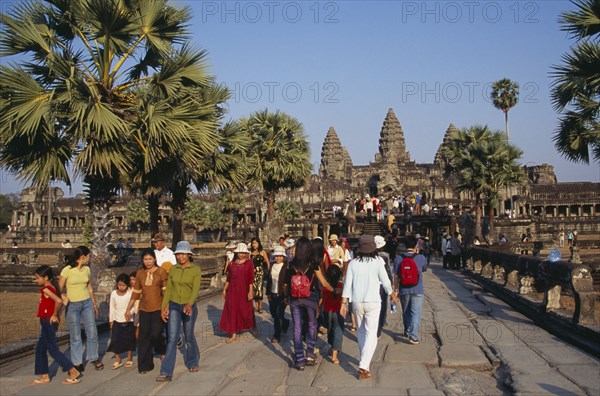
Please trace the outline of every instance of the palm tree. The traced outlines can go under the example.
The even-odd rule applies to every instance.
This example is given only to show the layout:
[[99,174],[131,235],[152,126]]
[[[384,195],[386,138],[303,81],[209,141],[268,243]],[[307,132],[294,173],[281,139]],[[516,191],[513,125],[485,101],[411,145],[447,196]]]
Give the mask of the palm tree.
[[517,162],[522,154],[521,150],[507,143],[504,138],[502,132],[492,131],[486,126],[474,126],[467,129],[458,130],[451,133],[449,137],[450,141],[445,148],[445,155],[447,159],[445,170],[446,175],[455,175],[458,193],[471,192],[475,198],[476,222],[476,235],[481,238],[481,223],[483,203],[487,203],[489,209],[490,227],[490,233],[493,226],[493,202],[498,198],[500,189],[507,186],[516,186],[524,181],[524,172]]
[[[580,0],[571,2],[577,7],[577,10],[563,13],[560,19],[563,31],[567,31],[577,42],[569,54],[565,54],[562,58],[563,62],[561,66],[554,66],[551,74],[554,78],[552,93],[553,104],[557,112],[562,113],[559,126],[554,135],[553,140],[558,151],[571,161],[589,163],[591,153],[593,160],[600,163],[600,124],[599,120],[600,106],[600,34],[600,0]],[[568,106],[569,110],[565,111]]]
[[295,219],[299,219],[301,213],[301,209],[300,205],[296,202],[288,200],[283,200],[276,203],[276,210],[285,221],[290,221]]
[[288,188],[298,188],[304,185],[306,179],[310,176],[312,169],[308,142],[303,132],[302,124],[294,118],[284,113],[279,112],[271,113],[266,109],[251,114],[249,118],[241,120],[241,129],[249,134],[251,141],[251,146],[248,153],[248,160],[251,166],[250,184],[255,184],[264,191],[264,197],[267,203],[267,221],[273,217],[275,206],[275,197],[278,191]]
[[175,147],[187,147],[188,156],[203,156],[210,147],[198,147],[203,143],[210,145],[212,138],[208,133],[215,125],[204,122],[205,112],[199,111],[198,94],[210,81],[205,69],[205,53],[189,46],[187,24],[191,17],[188,7],[176,8],[164,0],[48,0],[16,2],[8,13],[0,13],[0,56],[19,56],[16,64],[0,66],[0,136],[5,144],[0,149],[0,166],[8,169],[36,187],[58,180],[71,184],[69,165],[75,174],[82,176],[88,187],[89,203],[93,208],[95,234],[93,252],[102,258],[110,239],[110,225],[107,221],[111,203],[122,185],[121,180],[132,172],[136,164],[135,153],[143,153],[143,170],[148,173],[172,155]]
[[506,141],[509,142],[508,111],[518,103],[519,85],[506,78],[505,78],[495,82],[492,86],[491,99],[494,106],[498,109],[502,110],[505,116],[505,121]]

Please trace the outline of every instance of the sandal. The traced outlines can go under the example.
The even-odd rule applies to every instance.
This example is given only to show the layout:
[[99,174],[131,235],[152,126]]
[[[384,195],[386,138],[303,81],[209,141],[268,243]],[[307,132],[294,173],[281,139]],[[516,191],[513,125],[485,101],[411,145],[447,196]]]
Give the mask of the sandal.
[[50,379],[48,378],[46,379],[38,378],[32,381],[34,382],[32,383],[37,384],[46,384],[50,383]]
[[162,374],[157,377],[156,378],[156,382],[168,382],[172,381],[172,377],[165,374]]
[[93,362],[94,364],[95,369],[98,370],[98,371],[103,369],[104,368],[104,364],[99,360],[97,360]]
[[131,360],[127,360],[125,364],[125,367],[129,368],[133,366],[133,361]]
[[314,358],[307,357],[306,360],[306,366],[312,366],[316,365],[316,362]]
[[123,364],[120,360],[119,362],[115,361],[112,365],[111,368],[114,370],[119,368],[123,366]]
[[188,369],[190,373],[194,373],[199,372],[200,368],[199,370],[199,367],[193,367]]
[[62,384],[69,385],[78,384],[81,380],[77,378],[68,378],[63,381],[62,380]]
[[339,359],[337,358],[334,359],[333,357],[331,360],[332,363],[337,365],[338,364],[340,363]]
[[371,375],[369,371],[364,369],[359,368],[358,373],[359,371],[359,380],[366,379],[370,379],[371,377]]

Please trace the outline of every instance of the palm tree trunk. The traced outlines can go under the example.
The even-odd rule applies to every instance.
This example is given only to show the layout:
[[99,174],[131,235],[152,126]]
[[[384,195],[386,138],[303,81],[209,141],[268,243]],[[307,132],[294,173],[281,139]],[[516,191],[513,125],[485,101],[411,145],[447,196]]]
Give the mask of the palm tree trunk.
[[52,220],[52,194],[51,183],[49,180],[48,185],[48,193],[47,214],[47,242],[52,242],[51,232]]
[[490,235],[493,235],[494,217],[494,210],[493,203],[490,199],[490,201],[488,201],[488,207],[489,225],[489,229]]
[[477,194],[476,197],[475,210],[476,208],[475,226],[475,230],[476,228],[475,234],[480,241],[482,241],[483,240],[481,228],[482,220],[482,202],[481,195]]
[[267,216],[265,220],[266,223],[273,219],[275,208],[275,192],[271,191],[267,191],[266,193],[265,191],[265,196],[267,203]]
[[150,233],[152,238],[159,231],[159,194],[150,194],[147,199],[150,221]]
[[509,132],[508,115],[508,111],[505,111],[505,121],[506,139],[507,143],[509,143]]

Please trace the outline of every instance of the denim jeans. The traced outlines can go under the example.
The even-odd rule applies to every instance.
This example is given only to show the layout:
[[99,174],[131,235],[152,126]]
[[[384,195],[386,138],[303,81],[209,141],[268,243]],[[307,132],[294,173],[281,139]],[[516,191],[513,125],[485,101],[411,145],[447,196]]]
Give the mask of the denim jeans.
[[294,325],[294,336],[295,364],[297,368],[305,365],[305,357],[302,339],[302,320],[303,314],[305,314],[308,328],[307,335],[307,357],[315,359],[314,350],[316,342],[316,317],[318,301],[317,293],[311,292],[311,296],[307,298],[292,298],[290,304]]
[[327,336],[328,342],[334,350],[341,351],[342,347],[344,326],[344,319],[339,312],[324,312],[325,317],[328,331]]
[[188,369],[193,368],[198,366],[200,357],[199,348],[194,333],[194,328],[198,313],[196,304],[192,304],[192,315],[189,316],[183,313],[184,304],[178,304],[173,302],[169,302],[168,334],[168,338],[165,358],[161,365],[161,374],[169,376],[173,375],[177,351],[177,343],[179,339],[181,329],[183,328],[185,346],[181,348],[184,359],[184,364]]
[[51,324],[48,318],[40,318],[40,325],[41,329],[38,341],[35,350],[35,375],[41,375],[49,373],[48,359],[47,354],[49,353],[52,358],[61,366],[64,371],[67,371],[73,368],[73,364],[58,348],[56,336],[57,328],[57,324]]
[[95,319],[95,314],[91,298],[82,301],[74,302],[70,302],[67,307],[66,318],[69,330],[70,342],[70,352],[73,365],[79,365],[83,363],[83,346],[81,334],[81,323],[83,322],[86,338],[86,357],[88,361],[94,361],[98,359],[98,340],[97,329]]
[[419,340],[420,324],[424,298],[424,294],[409,294],[407,295],[400,295],[401,304],[403,313],[402,315],[405,333],[412,339]]
[[271,294],[271,299],[269,305],[269,310],[274,322],[274,339],[280,340],[282,331],[286,332],[289,326],[289,319],[285,319],[285,310],[286,306],[284,302],[285,297],[276,295],[277,294]]

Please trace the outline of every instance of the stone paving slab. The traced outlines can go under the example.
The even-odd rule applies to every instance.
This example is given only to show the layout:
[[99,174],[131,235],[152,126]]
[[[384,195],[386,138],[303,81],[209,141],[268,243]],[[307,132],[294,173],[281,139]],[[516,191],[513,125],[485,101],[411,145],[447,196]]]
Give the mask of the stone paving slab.
[[411,396],[444,396],[444,393],[440,391],[435,388],[414,388],[416,389],[410,388],[412,389],[408,389],[408,395]]
[[437,334],[440,340],[442,345],[456,344],[465,345],[481,345],[486,344],[471,322],[464,323],[446,322],[441,322],[436,320],[435,322],[437,330]]
[[467,368],[475,370],[484,371],[492,369],[492,365],[478,346],[459,344],[443,344],[440,349],[439,354],[442,367],[461,368]]
[[588,395],[600,395],[600,368],[597,364],[593,365],[587,364],[560,364],[557,368],[557,370],[571,381],[576,383],[586,391]]
[[434,343],[423,340],[420,344],[416,345],[409,344],[402,341],[398,342],[394,345],[390,345],[386,352],[385,356],[383,360],[386,363],[420,363],[438,366],[438,361],[437,348]]
[[431,380],[427,368],[424,364],[404,363],[400,363],[398,364],[387,364],[377,366],[374,372],[374,381],[376,387],[382,387],[401,388],[405,389],[412,388],[430,388],[435,387],[434,383]]
[[373,387],[369,388],[361,387],[336,387],[329,389],[325,392],[326,395],[353,396],[363,396],[361,395],[370,396],[394,396],[398,395],[403,396],[408,394],[404,389],[398,388],[389,388]]

